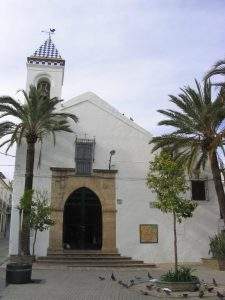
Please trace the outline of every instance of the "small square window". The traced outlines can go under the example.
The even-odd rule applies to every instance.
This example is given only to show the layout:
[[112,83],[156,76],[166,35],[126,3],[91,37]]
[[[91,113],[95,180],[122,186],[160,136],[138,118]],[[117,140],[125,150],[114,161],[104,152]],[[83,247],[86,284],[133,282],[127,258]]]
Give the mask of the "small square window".
[[206,198],[205,181],[203,180],[192,180],[191,183],[192,199],[192,200],[199,201],[205,201],[206,199]]

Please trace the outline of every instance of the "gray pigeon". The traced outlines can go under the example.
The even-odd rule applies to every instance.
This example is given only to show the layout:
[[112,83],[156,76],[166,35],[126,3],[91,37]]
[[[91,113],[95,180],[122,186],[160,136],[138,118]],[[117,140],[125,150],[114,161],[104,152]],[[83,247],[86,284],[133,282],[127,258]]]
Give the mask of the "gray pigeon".
[[98,276],[99,280],[103,281],[104,279],[105,281],[105,277],[99,276],[99,278]]
[[148,292],[144,291],[141,290],[142,295],[147,295],[145,296],[149,295]]
[[204,294],[205,293],[201,290],[200,292],[199,290],[199,295],[198,296],[199,298],[203,298]]
[[214,277],[213,279],[213,283],[216,288],[218,285]]
[[217,297],[220,299],[224,299],[223,293],[222,295],[218,290],[217,292]]
[[113,273],[111,275],[111,280],[116,281],[116,279]]

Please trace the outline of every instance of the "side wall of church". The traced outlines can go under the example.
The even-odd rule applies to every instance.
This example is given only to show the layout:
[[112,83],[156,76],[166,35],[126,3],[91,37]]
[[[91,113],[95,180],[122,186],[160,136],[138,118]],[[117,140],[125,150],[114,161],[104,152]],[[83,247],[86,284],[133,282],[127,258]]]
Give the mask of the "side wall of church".
[[[147,188],[145,180],[149,161],[152,157],[149,141],[152,136],[139,127],[133,128],[132,122],[124,117],[120,117],[107,111],[107,107],[99,107],[88,101],[84,101],[68,108],[65,107],[64,111],[72,112],[79,117],[79,123],[74,126],[75,134],[58,134],[55,147],[50,137],[41,146],[37,145],[36,149],[34,183],[34,188],[38,190],[47,190],[50,199],[51,191],[51,174],[50,167],[74,168],[75,142],[76,136],[80,138],[95,138],[96,143],[95,152],[94,169],[108,169],[109,153],[113,149],[117,152],[112,158],[112,168],[118,170],[116,178],[117,217],[116,238],[118,251],[123,255],[131,256],[149,262],[172,262],[173,256],[172,216],[163,214],[155,208],[150,208],[150,202],[154,201],[155,195]],[[179,260],[184,261],[199,261],[201,257],[208,257],[208,237],[218,231],[220,225],[219,212],[211,175],[208,175],[208,202],[200,203],[192,219],[186,221],[178,226],[178,242]],[[18,232],[18,212],[16,207],[23,191],[25,167],[25,148],[23,144],[17,151],[13,198],[12,221],[10,241],[10,254],[17,254]],[[158,243],[150,244],[140,244],[139,224],[157,224],[159,229]],[[46,255],[49,244],[49,232],[38,233],[36,250],[36,254],[40,256]],[[41,149],[41,168],[37,168],[38,157]]]

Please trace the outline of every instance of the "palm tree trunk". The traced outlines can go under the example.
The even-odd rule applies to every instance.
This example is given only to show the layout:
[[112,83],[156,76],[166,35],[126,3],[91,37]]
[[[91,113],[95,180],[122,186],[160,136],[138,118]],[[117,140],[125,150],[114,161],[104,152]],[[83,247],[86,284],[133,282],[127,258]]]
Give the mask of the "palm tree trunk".
[[179,271],[178,270],[178,260],[177,245],[177,237],[176,222],[176,215],[177,214],[173,213],[173,223],[174,239],[174,255],[175,261],[174,259],[175,265],[174,263],[175,268],[175,272]]
[[[35,146],[35,142],[27,142],[27,146],[26,165],[25,184],[24,191],[27,191],[32,190],[33,184],[33,174],[34,164]],[[21,251],[22,255],[30,255],[30,236],[29,215],[29,210],[28,208],[28,212],[24,212],[23,215],[22,227],[21,238]]]
[[221,178],[221,174],[217,158],[217,155],[215,151],[214,151],[212,155],[211,162],[211,169],[213,176],[214,184],[218,200],[219,206],[224,223],[225,225],[225,197],[224,190]]

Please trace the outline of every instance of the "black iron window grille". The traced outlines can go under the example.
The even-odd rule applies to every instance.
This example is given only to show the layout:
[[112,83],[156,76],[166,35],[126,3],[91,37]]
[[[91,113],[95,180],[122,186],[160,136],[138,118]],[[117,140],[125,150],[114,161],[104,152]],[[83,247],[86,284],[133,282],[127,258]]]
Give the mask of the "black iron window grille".
[[92,173],[92,169],[94,158],[94,154],[95,140],[91,139],[79,139],[77,138],[75,142],[75,154],[76,174],[85,175],[91,174]]

